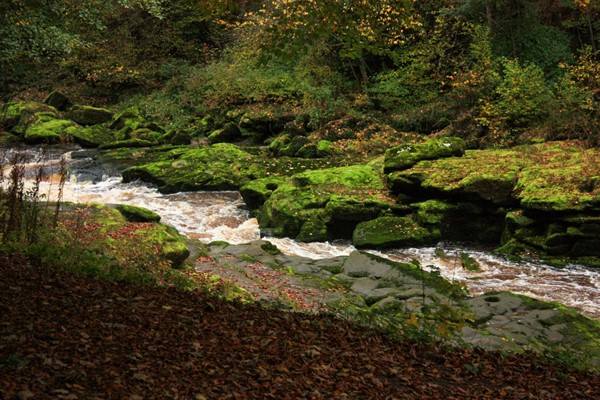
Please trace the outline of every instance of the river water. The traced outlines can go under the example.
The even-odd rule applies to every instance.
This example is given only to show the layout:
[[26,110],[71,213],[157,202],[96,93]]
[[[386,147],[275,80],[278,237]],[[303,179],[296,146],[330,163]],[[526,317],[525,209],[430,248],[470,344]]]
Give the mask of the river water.
[[[261,238],[256,218],[251,218],[238,192],[191,192],[162,195],[155,188],[139,183],[123,184],[118,173],[106,170],[84,157],[72,157],[73,153],[68,152],[65,157],[70,173],[62,194],[64,202],[89,203],[126,204],[145,207],[160,214],[164,223],[172,225],[183,235],[206,242],[221,240],[236,244],[247,242]],[[552,267],[535,260],[513,262],[481,249],[464,247],[457,244],[440,243],[437,248],[420,248],[396,249],[373,253],[393,260],[408,262],[416,258],[426,269],[438,271],[449,280],[464,283],[473,295],[494,291],[505,290],[528,295],[543,300],[559,301],[595,319],[600,319],[600,270],[574,265],[563,268]],[[285,238],[267,238],[285,253],[312,258],[323,258],[349,254],[354,249],[349,242],[317,243],[301,243]],[[37,170],[43,165],[45,177],[40,189],[51,200],[56,198],[58,192],[57,173],[60,164],[59,159],[63,150],[45,152],[42,156],[38,151],[29,150],[25,152],[27,156],[28,176],[30,181]],[[478,261],[482,269],[479,273],[463,270],[458,254],[464,251]],[[4,166],[13,152],[4,152]],[[441,248],[445,254],[442,260],[439,256]]]

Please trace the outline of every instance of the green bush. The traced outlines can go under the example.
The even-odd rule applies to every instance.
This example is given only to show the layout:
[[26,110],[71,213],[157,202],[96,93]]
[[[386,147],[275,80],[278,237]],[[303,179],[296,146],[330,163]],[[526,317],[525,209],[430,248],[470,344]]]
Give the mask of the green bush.
[[593,146],[600,146],[600,104],[594,96],[593,90],[600,87],[600,66],[596,61],[598,56],[589,47],[583,49],[575,64],[568,66],[564,65],[565,75],[555,84],[555,95],[551,106],[552,112],[548,121],[548,139],[583,139]]
[[553,95],[545,82],[543,70],[534,64],[522,64],[517,60],[501,58],[499,62],[501,70],[498,83],[494,91],[494,98],[484,103],[479,120],[483,125],[488,127],[493,139],[512,139],[520,133],[542,122],[548,113],[548,107]]

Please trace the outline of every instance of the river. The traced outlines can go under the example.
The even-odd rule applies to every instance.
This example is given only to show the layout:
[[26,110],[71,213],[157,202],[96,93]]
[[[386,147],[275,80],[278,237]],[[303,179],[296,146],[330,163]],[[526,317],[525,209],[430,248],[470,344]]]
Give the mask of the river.
[[[127,204],[145,207],[160,214],[163,222],[173,226],[186,236],[206,242],[221,240],[236,244],[261,238],[257,220],[251,217],[238,192],[191,192],[163,195],[154,188],[140,183],[123,184],[118,173],[106,170],[85,157],[85,153],[67,152],[65,157],[70,173],[63,190],[62,199],[70,202],[87,203]],[[423,248],[393,249],[374,253],[394,260],[407,262],[416,259],[429,270],[437,270],[449,280],[464,283],[473,295],[494,291],[510,291],[527,295],[543,300],[559,301],[595,319],[600,319],[600,271],[582,266],[572,265],[562,268],[551,267],[536,260],[513,262],[482,249],[465,247],[458,244],[439,243],[437,252],[435,247]],[[37,169],[43,166],[45,178],[40,187],[49,199],[55,199],[58,192],[57,174],[60,164],[59,159],[64,150],[60,149],[41,153],[33,148],[22,152],[27,158],[28,181],[32,180]],[[290,239],[266,237],[285,253],[313,258],[323,258],[349,254],[354,249],[350,243],[342,241],[330,243],[300,243]],[[482,270],[478,272],[469,272],[462,268],[458,256],[460,252],[465,252],[478,261]],[[3,166],[12,155],[12,150],[3,154]],[[438,257],[441,248],[445,254],[444,260]]]

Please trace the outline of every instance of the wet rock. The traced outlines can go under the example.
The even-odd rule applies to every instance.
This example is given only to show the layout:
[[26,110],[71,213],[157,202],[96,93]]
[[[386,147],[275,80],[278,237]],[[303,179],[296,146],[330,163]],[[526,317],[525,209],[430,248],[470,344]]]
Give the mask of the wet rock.
[[386,198],[382,177],[374,167],[367,165],[353,165],[353,166],[324,169],[298,173],[279,185],[270,195],[258,216],[261,230],[268,230],[273,236],[285,236],[308,242],[350,237],[354,227],[358,222],[375,217],[382,211],[394,206],[393,200]]

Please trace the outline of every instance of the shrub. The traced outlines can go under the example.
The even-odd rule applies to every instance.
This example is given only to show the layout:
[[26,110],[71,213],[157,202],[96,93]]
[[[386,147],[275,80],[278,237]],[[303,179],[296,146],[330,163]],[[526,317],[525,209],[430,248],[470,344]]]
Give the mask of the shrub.
[[548,112],[548,107],[553,95],[545,83],[543,70],[534,64],[522,64],[518,61],[505,58],[501,58],[499,62],[501,71],[498,84],[495,89],[493,98],[483,104],[479,121],[490,129],[491,139],[507,143],[515,139],[517,135],[543,121]]

